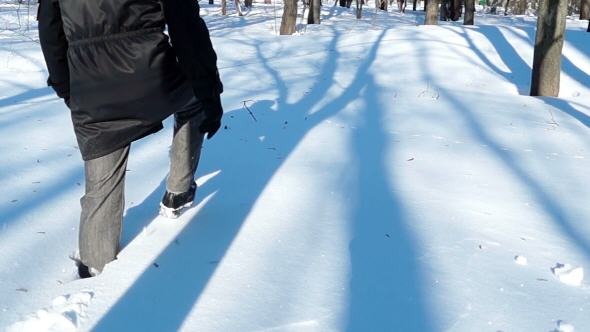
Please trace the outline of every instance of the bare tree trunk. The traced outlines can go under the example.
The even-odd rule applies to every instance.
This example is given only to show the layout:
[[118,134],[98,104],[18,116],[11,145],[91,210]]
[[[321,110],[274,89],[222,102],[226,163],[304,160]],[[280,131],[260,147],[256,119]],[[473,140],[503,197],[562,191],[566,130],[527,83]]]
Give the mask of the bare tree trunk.
[[504,15],[506,16],[508,13],[508,8],[510,1],[511,0],[506,0],[506,2],[504,10]]
[[418,0],[413,0],[413,11],[416,11],[417,9],[417,4]]
[[209,0],[209,4],[212,5],[214,4],[213,0]]
[[423,11],[427,12],[425,11],[427,11],[427,7],[429,0],[424,0],[424,4]]
[[590,32],[590,22],[589,20],[588,29],[587,27],[587,32]]
[[576,12],[577,10],[577,4],[581,3],[580,2],[580,0],[575,1],[573,0],[568,0],[568,5],[567,14],[568,16],[572,16],[575,10]]
[[465,8],[464,25],[474,25],[475,2],[475,0],[465,0]]
[[346,7],[346,0],[339,0],[339,6],[342,7]]
[[376,7],[381,10],[387,11],[388,9],[388,0],[377,0],[376,3]]
[[517,1],[516,4],[517,8],[516,9],[516,13],[517,15],[521,15],[526,14],[526,11],[528,7],[529,1],[525,1],[519,0],[521,1]]
[[542,0],[539,8],[532,75],[531,96],[552,96],[557,97],[559,93],[561,64],[561,55],[563,46],[565,30],[567,10],[567,0]]
[[590,0],[581,0],[580,9],[580,20],[589,20],[590,18]]
[[438,12],[439,0],[428,0],[428,3],[426,7],[425,23],[423,24],[428,25],[437,25],[438,23]]
[[497,14],[497,6],[501,5],[501,4],[500,0],[493,0],[491,6],[490,14]]
[[280,35],[290,35],[294,33],[296,28],[297,8],[297,0],[285,0],[284,5],[284,10],[281,22],[280,31]]
[[449,19],[450,14],[449,11],[449,1],[451,0],[441,0],[440,8],[439,13],[439,20],[442,21],[448,21]]
[[253,2],[252,0],[244,0],[244,6],[248,8],[252,8]]
[[241,11],[241,6],[239,0],[234,0],[234,3],[239,16],[243,16],[242,9]]
[[451,0],[450,3],[450,17],[452,21],[457,21],[460,19],[462,12],[462,1],[460,0]]
[[357,19],[361,19],[362,15],[362,9],[364,2],[363,0],[356,0],[356,17]]
[[398,10],[403,13],[405,13],[405,9],[407,4],[407,1],[405,0],[398,0],[397,2],[398,6]]
[[227,0],[221,0],[221,14],[223,15],[227,15]]
[[321,1],[322,0],[310,0],[310,7],[308,17],[308,24],[320,24]]

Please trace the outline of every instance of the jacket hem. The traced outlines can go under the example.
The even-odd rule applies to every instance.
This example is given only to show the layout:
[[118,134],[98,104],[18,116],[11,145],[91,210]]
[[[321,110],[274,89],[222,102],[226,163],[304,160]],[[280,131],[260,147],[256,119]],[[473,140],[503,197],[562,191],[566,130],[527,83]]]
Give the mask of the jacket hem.
[[141,131],[138,135],[132,136],[127,140],[123,141],[119,144],[113,145],[113,147],[96,153],[88,154],[82,153],[82,160],[86,161],[99,158],[105,156],[129,145],[135,141],[152,134],[157,132],[163,128],[162,123],[158,123],[144,131]]

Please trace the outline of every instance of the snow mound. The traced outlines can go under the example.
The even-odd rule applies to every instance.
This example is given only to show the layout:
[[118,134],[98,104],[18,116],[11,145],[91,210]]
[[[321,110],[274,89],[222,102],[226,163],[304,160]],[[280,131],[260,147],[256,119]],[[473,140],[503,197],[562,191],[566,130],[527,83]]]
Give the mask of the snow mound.
[[561,320],[557,322],[557,331],[560,332],[574,332],[575,330],[574,326],[571,324]]
[[514,259],[516,264],[523,265],[527,265],[528,263],[528,262],[527,258],[523,256],[517,255]]
[[582,267],[574,267],[569,264],[563,264],[557,263],[555,267],[551,268],[553,273],[562,283],[573,286],[580,286],[583,280],[584,272]]
[[8,332],[41,332],[46,331],[65,332],[76,331],[79,325],[81,318],[85,317],[85,310],[93,296],[93,292],[83,292],[75,294],[59,296],[53,300],[50,308],[38,310],[35,315],[25,320],[15,323],[6,330]]

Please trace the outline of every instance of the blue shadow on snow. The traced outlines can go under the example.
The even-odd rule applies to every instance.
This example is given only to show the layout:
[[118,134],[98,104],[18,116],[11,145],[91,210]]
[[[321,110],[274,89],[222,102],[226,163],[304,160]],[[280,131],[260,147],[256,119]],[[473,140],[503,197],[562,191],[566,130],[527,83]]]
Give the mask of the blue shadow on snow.
[[[292,104],[288,103],[288,86],[263,56],[261,50],[264,45],[256,45],[263,65],[274,79],[274,85],[278,90],[278,111],[270,111],[273,101],[261,101],[250,107],[266,120],[253,123],[239,108],[225,114],[227,129],[206,146],[213,151],[205,151],[199,172],[207,173],[218,169],[222,172],[199,189],[197,199],[210,198],[194,218],[162,252],[149,266],[94,327],[94,331],[120,331],[129,330],[156,331],[175,331],[179,329],[200,297],[262,192],[288,156],[310,130],[325,120],[337,114],[349,103],[358,98],[361,87],[370,90],[374,87],[367,72],[377,55],[377,51],[385,31],[371,48],[369,57],[358,69],[354,82],[341,95],[320,110],[310,115],[305,113],[325,97],[324,93],[335,81],[336,66],[339,55],[335,48],[339,39],[338,33],[327,49],[331,50],[314,85],[303,98]],[[369,101],[365,124],[354,147],[359,159],[358,178],[359,204],[353,212],[352,239],[350,250],[352,271],[346,328],[350,331],[365,331],[368,323],[386,330],[394,330],[401,326],[420,327],[422,331],[429,331],[431,318],[423,303],[420,288],[420,278],[415,265],[415,249],[404,226],[403,208],[388,186],[382,160],[385,149],[383,130],[379,124],[381,110],[374,102]],[[266,142],[272,142],[279,156],[270,157],[266,149],[244,149],[245,143],[232,135],[231,126],[245,127],[243,131],[253,137],[266,136]],[[131,219],[144,214],[138,211],[159,196],[160,188],[150,195],[146,201],[128,213]],[[287,123],[296,123],[300,126],[289,127]],[[367,97],[374,98],[369,90]],[[248,189],[235,191],[236,187]]]

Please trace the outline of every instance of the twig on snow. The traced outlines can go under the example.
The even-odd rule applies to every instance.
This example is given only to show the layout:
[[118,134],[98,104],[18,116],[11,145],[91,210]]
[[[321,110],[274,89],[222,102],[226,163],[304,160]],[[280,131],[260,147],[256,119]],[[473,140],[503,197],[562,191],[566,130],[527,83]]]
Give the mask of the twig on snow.
[[244,100],[243,102],[242,100],[243,106],[243,108],[248,111],[248,112],[252,118],[253,118],[256,123],[257,121],[257,120],[250,108],[248,107],[247,103],[250,102],[255,101],[253,100]]

